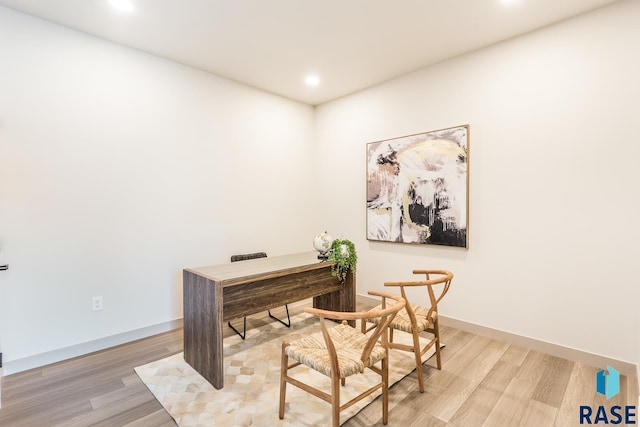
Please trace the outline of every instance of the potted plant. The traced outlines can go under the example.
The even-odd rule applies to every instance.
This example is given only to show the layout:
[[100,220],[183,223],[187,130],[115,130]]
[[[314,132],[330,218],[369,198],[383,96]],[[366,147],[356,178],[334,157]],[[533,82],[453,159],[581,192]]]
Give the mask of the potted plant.
[[328,260],[334,263],[332,267],[332,274],[340,280],[340,282],[344,282],[349,271],[356,273],[357,255],[355,245],[350,240],[344,239],[337,239],[332,242],[331,247],[328,252]]

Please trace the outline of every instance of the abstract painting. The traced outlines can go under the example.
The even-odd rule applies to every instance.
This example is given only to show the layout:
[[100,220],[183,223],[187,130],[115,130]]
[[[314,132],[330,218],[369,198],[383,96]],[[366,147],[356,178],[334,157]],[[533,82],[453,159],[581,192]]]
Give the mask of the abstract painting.
[[367,144],[367,240],[405,243],[441,245],[467,248],[468,196],[468,161],[469,125],[455,127],[381,141]]

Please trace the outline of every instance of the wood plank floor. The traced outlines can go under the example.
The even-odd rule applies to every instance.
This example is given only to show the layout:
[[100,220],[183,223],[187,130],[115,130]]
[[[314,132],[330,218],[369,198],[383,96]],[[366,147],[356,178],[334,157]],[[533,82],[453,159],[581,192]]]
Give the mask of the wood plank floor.
[[[446,346],[443,352],[443,367],[441,371],[431,367],[431,360],[425,370],[425,393],[418,393],[416,371],[392,387],[390,394],[390,426],[498,426],[579,426],[579,406],[585,405],[610,407],[614,405],[638,405],[637,378],[620,377],[621,393],[609,400],[595,392],[595,374],[602,367],[590,367],[445,326],[442,330],[442,339]],[[5,377],[3,387],[3,406],[0,410],[0,427],[100,426],[161,427],[176,425],[133,371],[135,367],[182,351],[182,329],[173,331],[55,364]],[[375,401],[344,425],[351,427],[381,425],[381,402]],[[265,314],[248,318],[248,328],[272,322]],[[301,305],[289,306],[292,315],[301,312]]]

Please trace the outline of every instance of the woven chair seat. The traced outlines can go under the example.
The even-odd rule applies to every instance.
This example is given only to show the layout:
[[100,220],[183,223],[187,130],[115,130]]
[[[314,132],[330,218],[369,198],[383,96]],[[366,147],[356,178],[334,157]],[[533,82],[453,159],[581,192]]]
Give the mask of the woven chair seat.
[[[435,322],[437,317],[437,312],[432,311],[431,315],[431,319],[427,319],[429,309],[418,305],[410,304],[410,305],[416,316],[416,320],[418,333],[426,330],[432,326]],[[405,308],[404,308],[397,313],[397,314],[388,327],[409,333],[413,333],[410,317]],[[373,319],[371,322],[377,324],[377,319]],[[379,309],[382,306],[378,306]]]
[[[340,324],[328,330],[330,336],[336,349],[338,361],[340,378],[346,378],[351,375],[364,372],[365,367],[373,365],[385,357],[385,348],[378,344],[372,349],[367,365],[361,359],[362,352],[368,341],[369,337],[351,326]],[[292,342],[285,350],[287,356],[327,376],[331,377],[331,366],[330,355],[321,331]]]
[[[404,297],[381,291],[369,290],[367,294],[380,297],[385,309],[354,312],[343,312],[307,307],[304,311],[318,317],[321,331],[301,338],[292,342],[282,341],[279,408],[278,417],[284,420],[287,385],[295,386],[326,402],[331,404],[331,423],[333,427],[340,427],[340,412],[377,391],[381,389],[382,405],[382,423],[386,425],[388,421],[388,386],[389,370],[387,333],[389,322],[406,304]],[[346,383],[346,378],[352,375],[363,373],[366,368],[380,376],[380,382],[371,385],[347,402],[341,405],[340,390]],[[330,394],[313,384],[317,382],[324,383],[321,378],[309,377],[309,381],[302,381],[302,376],[291,375],[290,371],[305,366],[330,378]],[[369,334],[365,329],[366,321],[374,318],[381,318],[380,323]],[[356,321],[361,321],[360,329],[356,329],[348,323],[355,325]],[[388,300],[397,302],[391,306],[385,306]],[[332,320],[342,322],[337,325]]]

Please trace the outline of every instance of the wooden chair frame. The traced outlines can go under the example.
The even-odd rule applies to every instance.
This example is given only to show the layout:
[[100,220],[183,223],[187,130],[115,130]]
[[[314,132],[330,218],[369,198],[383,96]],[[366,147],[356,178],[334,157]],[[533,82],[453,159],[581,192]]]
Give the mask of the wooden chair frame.
[[[422,363],[422,357],[429,349],[435,345],[435,349],[437,364],[437,369],[442,369],[438,313],[438,304],[447,293],[451,284],[453,277],[453,273],[447,270],[427,269],[415,269],[412,274],[425,274],[427,280],[415,281],[385,282],[384,285],[390,287],[399,287],[401,295],[406,301],[405,309],[410,320],[413,345],[409,345],[393,342],[393,334],[394,326],[393,321],[389,326],[389,340],[388,347],[414,353],[420,393],[424,393],[424,385]],[[409,299],[407,297],[406,288],[412,287],[426,287],[429,299],[430,306],[426,317],[429,321],[429,326],[425,329],[419,329],[416,314]],[[423,347],[420,346],[420,332],[427,332],[433,334],[433,338]],[[433,287],[438,285],[444,285],[438,295]],[[363,330],[368,330],[363,322]]]
[[[371,290],[368,294],[382,297],[382,303],[380,308],[362,312],[340,312],[324,310],[313,308],[305,308],[305,311],[319,317],[322,334],[329,354],[331,366],[331,394],[326,393],[289,375],[289,369],[298,366],[300,362],[289,363],[289,359],[285,349],[291,344],[285,340],[282,344],[279,413],[280,420],[284,418],[287,382],[331,404],[333,426],[338,427],[340,423],[340,412],[368,396],[377,390],[382,388],[382,398],[383,422],[386,426],[388,419],[388,362],[387,329],[389,324],[406,303],[402,297],[385,292]],[[361,353],[361,359],[366,367],[381,375],[381,382],[342,405],[340,403],[340,385],[345,385],[346,378],[340,378],[339,363],[336,348],[330,335],[326,319],[341,321],[344,326],[349,321],[361,320],[362,323],[372,318],[380,318],[378,324],[370,329],[374,329]],[[385,355],[381,362],[381,367],[369,365],[369,357],[375,346],[381,344],[385,347]],[[386,299],[394,300],[394,304],[387,305]]]

